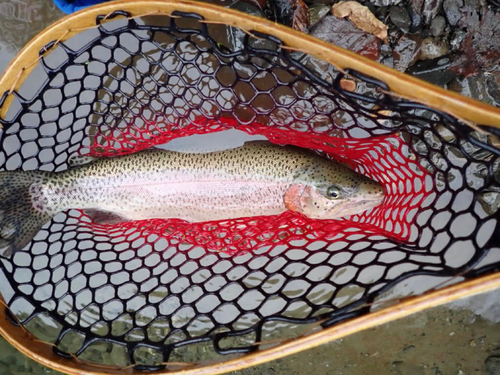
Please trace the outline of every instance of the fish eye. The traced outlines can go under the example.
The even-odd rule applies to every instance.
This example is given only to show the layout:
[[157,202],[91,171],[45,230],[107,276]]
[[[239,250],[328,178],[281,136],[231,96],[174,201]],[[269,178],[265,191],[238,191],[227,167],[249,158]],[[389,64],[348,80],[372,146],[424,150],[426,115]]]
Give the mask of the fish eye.
[[340,196],[341,192],[339,188],[337,186],[333,185],[329,187],[328,187],[326,195],[328,199],[338,199]]

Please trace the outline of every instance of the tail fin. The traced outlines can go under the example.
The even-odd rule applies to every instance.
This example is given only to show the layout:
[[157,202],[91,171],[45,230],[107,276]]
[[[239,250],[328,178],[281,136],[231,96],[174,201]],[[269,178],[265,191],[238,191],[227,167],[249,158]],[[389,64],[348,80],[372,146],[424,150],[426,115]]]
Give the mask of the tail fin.
[[20,250],[30,243],[39,231],[42,226],[51,219],[51,215],[42,212],[34,208],[30,193],[30,186],[34,183],[41,182],[44,173],[16,171],[14,172],[0,172],[0,256],[10,258],[15,252]]

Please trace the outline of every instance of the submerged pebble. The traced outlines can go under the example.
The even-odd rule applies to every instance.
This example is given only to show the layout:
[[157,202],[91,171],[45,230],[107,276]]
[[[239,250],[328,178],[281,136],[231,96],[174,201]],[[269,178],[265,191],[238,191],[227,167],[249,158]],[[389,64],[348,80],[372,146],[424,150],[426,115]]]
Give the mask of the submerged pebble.
[[370,0],[370,3],[376,6],[389,6],[401,4],[402,0]]
[[430,31],[433,36],[436,37],[440,36],[443,32],[446,26],[446,21],[444,17],[442,16],[436,16],[432,21],[430,27]]
[[414,33],[418,32],[421,28],[422,22],[422,18],[420,14],[413,9],[413,7],[409,6],[408,5],[407,10],[412,22],[410,28],[410,33]]
[[323,4],[314,4],[308,8],[309,16],[309,27],[311,28],[315,26],[317,24],[330,12],[331,8],[329,5]]
[[388,44],[383,44],[381,47],[380,51],[382,55],[387,57],[388,56],[392,56],[392,47]]
[[409,32],[410,27],[412,23],[412,21],[409,14],[405,7],[396,6],[392,6],[390,9],[390,18],[394,25],[395,25],[400,29],[405,32]]
[[460,48],[461,45],[467,34],[465,31],[461,30],[456,30],[452,35],[450,41],[450,45],[452,52],[457,52]]
[[420,45],[419,40],[404,36],[398,40],[398,42],[393,51],[394,61],[394,68],[400,71],[406,71],[406,69],[414,64],[418,60],[420,49]]
[[[234,51],[238,51],[244,49],[244,41],[246,34],[241,29],[228,26],[227,28],[227,39],[230,45],[230,49]],[[259,17],[266,18],[265,14],[259,9],[255,6],[246,2],[236,2],[229,7],[245,13],[250,15]],[[259,47],[264,48],[269,48],[270,43],[263,39],[256,39],[255,42]]]
[[500,356],[490,356],[485,360],[485,364],[486,374],[489,375],[500,375]]
[[[423,17],[426,24],[429,24],[436,16],[440,10],[443,2],[443,0],[423,0],[422,13],[421,13]],[[417,0],[417,2],[422,3],[422,0]]]
[[439,57],[435,59],[419,61],[414,65],[408,69],[407,73],[419,78],[427,81],[437,85],[443,87],[449,83],[456,75],[450,68],[453,61],[450,57],[444,56],[446,57]]
[[434,59],[445,55],[450,52],[450,48],[448,44],[445,40],[432,38],[428,37],[430,38],[426,38],[422,41],[420,59],[423,60],[430,59]]
[[462,12],[461,14],[460,8],[464,6],[463,1],[464,0],[445,0],[443,4],[443,9],[448,22],[451,26],[456,26],[461,18],[462,16]]

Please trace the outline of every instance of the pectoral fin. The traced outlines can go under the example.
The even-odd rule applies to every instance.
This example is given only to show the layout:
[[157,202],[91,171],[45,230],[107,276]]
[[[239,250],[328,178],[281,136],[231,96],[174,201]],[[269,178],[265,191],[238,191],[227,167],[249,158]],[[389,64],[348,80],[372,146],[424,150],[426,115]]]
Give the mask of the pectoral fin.
[[122,223],[130,221],[129,219],[119,214],[113,212],[96,209],[86,209],[82,212],[91,219],[93,223],[104,225],[108,225]]

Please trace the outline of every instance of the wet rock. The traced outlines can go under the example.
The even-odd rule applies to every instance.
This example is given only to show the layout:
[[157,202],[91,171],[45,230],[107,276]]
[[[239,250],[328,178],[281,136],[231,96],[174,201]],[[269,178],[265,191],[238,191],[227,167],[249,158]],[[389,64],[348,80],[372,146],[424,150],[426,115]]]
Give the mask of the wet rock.
[[420,61],[407,70],[407,73],[413,76],[424,80],[442,87],[445,87],[450,81],[456,77],[455,73],[449,70],[452,64],[452,61],[450,57],[442,57],[437,59]]
[[[241,29],[228,26],[227,28],[227,39],[231,50],[236,51],[244,49],[244,39],[246,35]],[[266,18],[265,14],[259,9],[255,6],[246,2],[239,1],[241,2],[236,2],[229,7],[235,9],[248,14],[264,18]],[[264,47],[269,42],[262,40],[257,40],[256,42],[260,47]]]
[[314,5],[313,5],[308,8],[309,16],[310,28],[314,27],[317,24],[330,12],[331,8],[329,5],[323,4],[316,4]]
[[421,15],[414,10],[411,6],[408,6],[407,9],[409,15],[411,19],[411,24],[409,32],[414,33],[418,32],[421,28],[422,23],[422,19]]
[[456,26],[462,15],[461,14],[460,10],[464,5],[463,0],[444,0],[443,7],[443,8],[446,18],[451,26]]
[[486,71],[498,71],[498,61],[500,61],[500,38],[497,37],[500,35],[500,13],[496,13],[487,7],[481,8],[481,12],[477,11],[475,3],[473,4],[470,0],[466,0],[461,18],[458,23],[458,26],[467,30],[467,34],[460,46],[461,55],[456,61],[456,67],[457,72],[465,76],[474,75]]
[[450,46],[452,51],[455,52],[459,50],[461,45],[467,34],[465,31],[461,30],[456,30],[452,35],[450,39]]
[[425,0],[410,0],[409,3],[410,7],[416,12],[421,15],[423,4]]
[[[331,15],[327,15],[311,30],[310,34],[315,37],[336,45],[350,50],[376,61],[380,58],[380,49],[381,41],[373,35],[364,32],[359,29],[350,21],[343,19],[339,19]],[[303,64],[321,75],[321,78],[331,82],[336,73],[332,66],[323,60],[307,55],[300,60]]]
[[[308,32],[309,23],[308,22],[308,8],[303,0],[274,0],[267,2],[268,6],[266,10],[270,19],[281,24],[303,32]],[[251,0],[251,3],[264,3],[264,6],[260,5],[260,9],[265,8],[266,0]]]
[[485,364],[486,374],[489,375],[500,375],[500,356],[490,356],[485,360]]
[[[497,192],[484,192],[478,196],[478,201],[485,212],[489,215],[493,215],[499,210],[500,206],[500,194]],[[486,375],[493,375],[489,372],[486,372]],[[492,374],[497,374],[496,372]]]
[[394,68],[394,58],[391,56],[390,56],[382,59],[381,63],[386,66],[390,68]]
[[391,6],[400,4],[403,1],[401,0],[369,0],[371,4],[375,5],[376,6]]
[[410,4],[413,9],[419,14],[423,17],[425,23],[428,24],[433,20],[440,10],[444,0],[411,0]]
[[428,24],[434,19],[440,10],[442,6],[443,0],[426,0],[423,7],[422,14],[425,23]]
[[374,13],[377,18],[381,20],[385,20],[387,18],[389,10],[389,7],[385,6],[382,6],[377,8],[375,13]]
[[493,101],[492,104],[500,107],[500,74],[485,74],[486,76],[486,91]]
[[449,83],[448,88],[449,90],[457,92],[463,95],[483,102],[491,105],[495,105],[495,98],[492,97],[490,91],[488,87],[488,79],[491,78],[491,74],[485,73],[483,72],[476,75],[465,77],[458,76]]
[[442,16],[436,16],[432,21],[430,27],[430,31],[433,36],[436,37],[440,36],[443,32],[446,26],[446,21],[444,17]]
[[487,5],[488,1],[489,0],[464,0],[464,4],[473,8],[477,11],[479,11],[481,7]]
[[400,71],[405,71],[417,61],[419,57],[420,49],[420,41],[417,39],[411,38],[407,36],[404,36],[399,39],[397,44],[394,48],[393,52],[394,62],[394,68]]
[[445,40],[439,39],[429,38],[425,38],[422,42],[420,54],[420,60],[434,59],[445,55],[450,52],[450,48],[448,44]]
[[415,349],[415,346],[413,345],[409,345],[404,348],[403,349],[403,353],[406,353]]
[[404,7],[394,6],[393,5],[390,9],[390,18],[393,23],[393,24],[406,33],[409,32],[410,27],[412,23],[411,19],[407,11]]
[[403,33],[399,30],[396,28],[390,28],[389,31],[387,40],[389,44],[393,46],[397,44],[399,39],[403,36]]
[[326,16],[316,26],[311,32],[312,35],[323,40],[358,53],[373,60],[379,59],[381,42],[380,39],[371,34],[366,33],[359,29],[351,22],[345,19],[339,19],[333,16]]
[[390,45],[388,44],[383,44],[381,47],[380,51],[382,55],[387,57],[388,56],[392,56],[392,49]]

